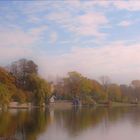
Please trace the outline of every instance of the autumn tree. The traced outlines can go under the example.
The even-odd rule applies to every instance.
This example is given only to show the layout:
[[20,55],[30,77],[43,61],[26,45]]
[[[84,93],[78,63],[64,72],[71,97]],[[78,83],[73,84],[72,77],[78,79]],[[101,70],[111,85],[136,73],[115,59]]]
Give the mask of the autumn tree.
[[43,103],[47,103],[49,97],[51,93],[51,87],[49,83],[45,80],[41,78],[37,75],[36,74],[32,74],[31,76],[30,74],[29,80],[28,78],[30,85],[30,91],[33,92],[33,96],[32,98],[34,99],[32,99],[35,104],[38,105],[43,105]]
[[111,82],[109,77],[107,76],[101,76],[100,79],[103,89],[104,93],[106,93],[106,98],[109,102],[108,88]]
[[[9,68],[9,72],[14,76],[16,81],[16,85],[19,89],[17,93],[16,91],[13,96],[14,99],[19,101],[22,102],[25,100],[34,102],[34,103],[38,105],[42,105],[47,99],[50,93],[50,88],[51,90],[50,84],[45,80],[41,78],[40,77],[38,74],[38,66],[31,60],[23,59],[21,59],[17,61],[12,63],[8,68]],[[28,98],[30,99],[27,99]]]
[[99,92],[96,92],[99,87],[99,85],[97,88],[94,84],[93,80],[89,79],[90,78],[85,77],[81,74],[77,72],[73,71],[74,72],[69,72],[67,77],[66,77],[62,80],[60,81],[62,82],[58,82],[56,86],[55,85],[56,89],[55,91],[60,94],[66,97],[72,97],[68,99],[70,99],[74,98],[73,99],[78,97],[84,105],[85,104],[91,104],[95,103],[94,100],[95,97],[98,97],[94,95],[97,94],[99,94]]
[[82,78],[82,75],[80,73],[73,71],[74,72],[69,72],[68,75],[68,77],[64,78],[64,84],[66,88],[67,86],[67,92],[73,96],[73,97],[80,96],[81,91],[80,90]]
[[132,94],[133,96],[132,92],[133,94],[133,88],[130,86],[125,84],[121,84],[120,87],[121,92],[122,96],[121,101],[124,102],[130,102],[131,100],[132,98],[133,100]]
[[38,66],[31,60],[24,59],[20,59],[20,60],[13,62],[8,68],[11,74],[16,78],[16,82],[17,86],[23,88],[23,89],[27,89],[28,91],[27,86],[28,88],[28,76],[30,76],[32,74],[37,74],[38,72]]
[[91,94],[94,99],[95,100],[100,103],[105,102],[107,99],[107,95],[105,91],[103,89],[102,85],[98,82],[95,80],[91,80],[92,82],[92,94]]
[[133,90],[133,99],[138,100],[140,100],[140,80],[134,80],[131,82],[131,86]]
[[104,91],[107,91],[107,89],[110,83],[110,78],[107,76],[101,76],[100,79],[101,83],[103,87]]
[[6,85],[0,83],[0,105],[2,108],[9,104],[11,97],[10,91],[8,89]]
[[121,101],[121,91],[119,85],[115,84],[110,84],[108,88],[108,97],[110,101]]
[[15,82],[15,78],[3,68],[1,66],[0,69],[0,103],[2,106],[7,105],[10,101],[12,96],[16,90]]
[[131,85],[135,88],[136,88],[140,87],[140,80],[133,80],[131,83]]

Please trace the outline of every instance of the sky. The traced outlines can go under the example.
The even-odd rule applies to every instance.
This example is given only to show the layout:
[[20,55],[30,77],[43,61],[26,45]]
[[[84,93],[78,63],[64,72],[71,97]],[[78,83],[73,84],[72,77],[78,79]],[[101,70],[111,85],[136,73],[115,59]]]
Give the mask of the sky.
[[96,79],[98,80],[102,75],[109,76],[112,82],[123,83],[129,83],[134,79],[140,79],[140,6],[140,1],[136,0],[27,0],[0,0],[0,65],[3,66],[7,65],[16,60],[23,58],[31,59],[37,63],[39,67],[39,72],[44,78],[49,79],[65,76],[68,71],[77,71],[90,78]]

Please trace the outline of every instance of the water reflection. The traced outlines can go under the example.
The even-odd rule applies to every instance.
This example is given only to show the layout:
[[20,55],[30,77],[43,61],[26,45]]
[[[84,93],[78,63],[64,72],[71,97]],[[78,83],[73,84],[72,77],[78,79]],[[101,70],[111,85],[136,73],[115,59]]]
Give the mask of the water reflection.
[[[104,138],[110,140],[117,135],[123,132],[129,132],[131,127],[131,133],[135,132],[134,136],[139,132],[140,126],[140,108],[136,107],[112,108],[99,107],[101,108],[74,108],[66,110],[56,110],[52,108],[51,109],[43,110],[38,109],[29,111],[27,110],[11,110],[4,112],[0,112],[0,140],[56,140],[54,139],[63,140],[82,140],[94,137],[96,139],[100,140]],[[123,133],[124,135],[129,136],[128,134]],[[137,138],[140,138],[140,136],[137,135]]]
[[14,110],[16,111],[11,110],[6,112],[1,112],[0,115],[0,140],[2,139],[3,140],[37,140],[37,137],[38,135],[46,130],[48,123],[49,125],[50,117],[48,111],[38,110],[26,111],[28,110]]

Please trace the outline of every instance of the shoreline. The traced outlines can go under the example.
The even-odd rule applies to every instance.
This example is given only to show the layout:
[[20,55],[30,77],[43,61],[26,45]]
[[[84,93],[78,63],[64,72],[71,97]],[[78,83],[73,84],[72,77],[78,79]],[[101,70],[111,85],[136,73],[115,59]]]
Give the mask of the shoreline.
[[[110,104],[103,104],[99,103],[101,104],[98,103],[94,105],[73,105],[71,101],[57,101],[53,103],[48,104],[50,105],[44,106],[46,105],[42,106],[37,106],[33,105],[30,103],[24,103],[12,102],[5,108],[8,109],[27,109],[31,110],[29,109],[44,108],[48,108],[63,109],[69,109],[73,107],[140,107],[140,103],[125,103],[117,102],[113,102]],[[0,112],[2,109],[2,107],[0,107]]]

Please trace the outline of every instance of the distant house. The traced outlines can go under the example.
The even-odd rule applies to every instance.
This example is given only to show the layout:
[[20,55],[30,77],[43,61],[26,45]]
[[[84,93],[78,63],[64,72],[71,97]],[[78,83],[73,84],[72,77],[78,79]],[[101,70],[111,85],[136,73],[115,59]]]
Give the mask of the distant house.
[[55,95],[52,95],[49,99],[50,104],[51,103],[55,103],[55,99],[56,99]]

